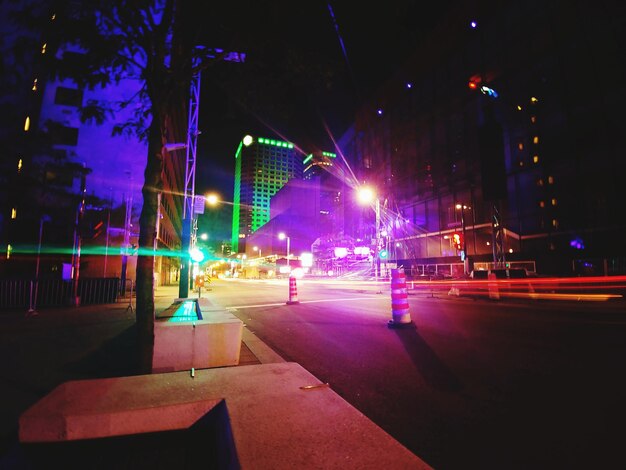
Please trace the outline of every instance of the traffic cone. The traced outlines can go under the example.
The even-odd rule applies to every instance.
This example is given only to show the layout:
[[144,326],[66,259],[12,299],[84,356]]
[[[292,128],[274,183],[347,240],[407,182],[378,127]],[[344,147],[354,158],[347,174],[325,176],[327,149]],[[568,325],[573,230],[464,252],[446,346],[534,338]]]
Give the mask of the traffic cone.
[[496,274],[490,272],[488,275],[488,286],[489,298],[493,300],[499,300],[500,298],[498,284],[496,276]]
[[388,328],[404,328],[413,327],[414,325],[411,319],[408,301],[408,297],[405,274],[403,268],[391,269],[391,292],[392,318],[388,323]]
[[299,304],[297,290],[296,279],[294,276],[290,276],[289,279],[289,300],[285,303],[289,305],[294,304]]

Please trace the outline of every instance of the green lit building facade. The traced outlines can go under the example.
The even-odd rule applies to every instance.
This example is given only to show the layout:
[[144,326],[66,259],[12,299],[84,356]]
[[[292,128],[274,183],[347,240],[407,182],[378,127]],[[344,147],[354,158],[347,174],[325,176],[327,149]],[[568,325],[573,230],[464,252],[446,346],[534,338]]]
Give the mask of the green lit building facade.
[[235,154],[235,170],[233,200],[232,235],[231,240],[233,253],[245,252],[245,244],[247,237],[265,224],[270,220],[270,200],[290,179],[295,178],[301,179],[303,174],[303,165],[302,160],[293,144],[285,141],[260,137],[245,136],[240,143]]

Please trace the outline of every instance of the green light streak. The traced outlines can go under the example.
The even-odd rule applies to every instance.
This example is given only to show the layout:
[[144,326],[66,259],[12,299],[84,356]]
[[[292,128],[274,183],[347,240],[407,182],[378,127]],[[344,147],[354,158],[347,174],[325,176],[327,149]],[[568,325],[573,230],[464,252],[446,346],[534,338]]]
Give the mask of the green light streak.
[[241,140],[236,151],[235,158],[236,159],[238,159],[241,153],[241,151],[243,146],[243,142]]
[[[154,256],[174,258],[189,258],[189,253],[185,254],[179,250],[159,249],[155,250],[148,248],[141,248],[133,250],[129,249],[128,256],[132,257],[139,256]],[[93,246],[83,246],[81,249],[81,256],[124,256],[123,249],[119,247]],[[47,246],[41,246],[40,256],[53,255],[74,255],[74,250],[69,247]],[[19,245],[14,247],[12,254],[33,255],[37,255],[39,249],[34,245]],[[208,262],[222,261],[223,258],[205,253],[205,259],[201,264]]]

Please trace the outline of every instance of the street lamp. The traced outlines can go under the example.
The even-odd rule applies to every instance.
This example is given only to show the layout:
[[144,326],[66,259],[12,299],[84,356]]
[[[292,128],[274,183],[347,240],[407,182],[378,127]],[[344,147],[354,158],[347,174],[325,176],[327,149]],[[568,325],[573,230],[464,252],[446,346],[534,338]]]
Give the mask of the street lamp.
[[282,240],[286,239],[287,241],[287,265],[289,271],[290,269],[290,237],[285,234],[286,233],[281,232],[278,236],[279,239]]
[[462,240],[462,259],[464,262],[464,267],[467,274],[469,264],[467,260],[466,239],[466,227],[464,213],[466,209],[472,209],[468,206],[460,203],[457,203],[455,206],[456,209],[461,211]]
[[375,260],[375,280],[378,281],[379,270],[380,266],[379,250],[380,240],[380,200],[374,191],[374,190],[368,187],[363,187],[359,189],[358,194],[359,201],[363,204],[368,204],[375,203],[375,239],[376,241],[374,254]]
[[466,251],[466,229],[464,213],[466,209],[470,209],[472,208],[468,206],[463,204],[458,203],[454,206],[457,210],[461,210],[461,222],[463,238],[462,249],[465,254],[467,254]]
[[261,252],[261,248],[260,248],[256,246],[254,246],[253,249],[255,252],[258,252],[258,257],[261,258],[262,256]]
[[210,193],[205,196],[205,200],[207,204],[211,206],[215,206],[220,202],[219,197],[218,195],[214,193]]

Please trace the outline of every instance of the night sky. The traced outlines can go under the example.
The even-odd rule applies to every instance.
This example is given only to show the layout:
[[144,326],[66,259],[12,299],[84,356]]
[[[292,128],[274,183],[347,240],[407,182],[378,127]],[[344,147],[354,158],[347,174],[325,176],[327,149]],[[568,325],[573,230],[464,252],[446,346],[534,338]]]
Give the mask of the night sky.
[[[233,2],[210,8],[210,25],[202,22],[203,36],[201,42],[208,46],[246,53],[246,64],[219,63],[203,72],[199,124],[200,132],[197,149],[196,194],[216,190],[225,201],[232,201],[234,153],[241,138],[247,133],[270,137],[278,135],[309,152],[316,149],[334,151],[331,136],[338,140],[351,124],[356,107],[400,66],[422,36],[435,26],[440,17],[455,1],[441,1],[434,5],[408,0],[394,0],[372,5],[352,2]],[[212,232],[215,238],[229,238],[231,207],[227,205],[199,220],[200,230]]]

